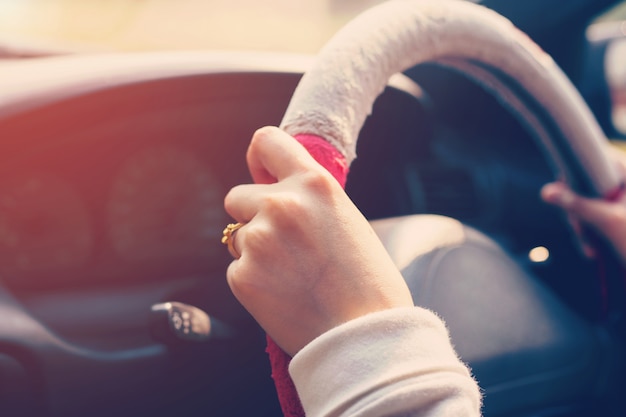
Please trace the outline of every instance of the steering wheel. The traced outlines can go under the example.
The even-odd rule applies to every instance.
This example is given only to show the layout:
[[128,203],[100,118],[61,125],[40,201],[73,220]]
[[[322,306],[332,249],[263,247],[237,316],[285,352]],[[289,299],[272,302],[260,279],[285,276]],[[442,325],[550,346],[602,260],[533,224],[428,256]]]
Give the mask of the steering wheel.
[[[608,142],[593,115],[575,88],[553,60],[508,20],[487,8],[467,1],[403,0],[383,3],[364,12],[339,31],[320,52],[312,68],[304,75],[296,89],[281,124],[282,128],[302,142],[319,162],[331,171],[340,182],[344,185],[349,165],[356,156],[356,138],[377,97],[383,90],[392,75],[422,63],[433,62],[460,72],[483,86],[519,119],[532,136],[537,139],[556,173],[574,189],[585,195],[613,199],[622,192],[622,184],[616,169],[607,156]],[[268,349],[279,396],[285,415],[302,415],[286,369],[289,360],[270,339]]]

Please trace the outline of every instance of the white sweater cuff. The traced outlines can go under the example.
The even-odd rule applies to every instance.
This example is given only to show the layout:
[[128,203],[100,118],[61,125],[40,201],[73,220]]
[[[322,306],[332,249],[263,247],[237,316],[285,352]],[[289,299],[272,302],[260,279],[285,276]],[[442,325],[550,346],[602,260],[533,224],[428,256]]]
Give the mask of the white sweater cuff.
[[367,315],[338,326],[315,339],[294,356],[289,369],[307,416],[372,416],[419,412],[415,415],[430,415],[429,410],[439,415],[474,416],[480,415],[480,395],[476,384],[465,365],[458,359],[450,342],[447,330],[443,322],[433,312],[417,307],[388,310]]

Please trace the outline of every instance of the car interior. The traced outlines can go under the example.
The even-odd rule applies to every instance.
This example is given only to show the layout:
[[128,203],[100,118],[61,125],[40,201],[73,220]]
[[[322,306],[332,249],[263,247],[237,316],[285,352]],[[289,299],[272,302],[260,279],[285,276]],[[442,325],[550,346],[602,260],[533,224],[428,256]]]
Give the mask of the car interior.
[[[265,349],[266,335],[231,294],[224,273],[232,258],[220,241],[223,227],[231,221],[223,208],[223,198],[232,186],[251,182],[244,157],[252,132],[265,125],[279,125],[294,91],[314,57],[267,53],[168,52],[37,57],[0,63],[0,413],[9,416],[275,416],[281,414]],[[553,164],[530,132],[488,91],[453,69],[426,63],[393,77],[376,102],[359,135],[357,158],[351,167],[345,191],[371,223],[406,278],[416,304],[432,309],[445,319],[460,357],[469,364],[483,391],[485,417],[623,415],[625,288],[622,271],[614,255],[592,259],[582,256],[577,238],[562,212],[541,202],[539,188],[556,178]],[[618,137],[606,115],[608,95],[602,69],[592,68],[588,58],[606,46],[589,44],[584,35],[590,20],[616,1],[485,1],[481,2],[508,17],[551,55],[580,90],[608,136]],[[214,331],[200,341],[183,340],[162,327],[164,318],[152,306],[175,301],[200,309],[210,317]]]

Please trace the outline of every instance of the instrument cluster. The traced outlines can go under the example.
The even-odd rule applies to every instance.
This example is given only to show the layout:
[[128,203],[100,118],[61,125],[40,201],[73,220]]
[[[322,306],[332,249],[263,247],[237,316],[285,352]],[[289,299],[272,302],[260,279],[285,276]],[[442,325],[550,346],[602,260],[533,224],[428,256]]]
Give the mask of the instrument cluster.
[[182,255],[206,255],[209,250],[208,246],[221,232],[224,222],[221,193],[218,182],[209,168],[200,157],[190,150],[170,145],[145,148],[125,160],[111,186],[107,207],[108,236],[115,251],[120,257],[135,260],[166,259],[171,260]]
[[69,158],[58,157],[59,153],[49,152],[42,158],[21,161],[18,175],[6,170],[0,176],[0,279],[11,286],[35,288],[61,286],[67,283],[99,283],[155,277],[165,274],[169,268],[182,272],[212,268],[211,263],[225,251],[219,243],[222,228],[228,220],[222,203],[225,192],[208,160],[189,144],[160,143],[143,145],[128,152],[99,153],[96,146],[93,154],[83,155],[78,168],[67,169]]
[[85,264],[92,252],[94,245],[94,235],[88,212],[84,203],[77,192],[71,185],[54,175],[41,172],[33,172],[11,178],[3,178],[0,182],[0,267],[4,274],[18,274],[69,268]]

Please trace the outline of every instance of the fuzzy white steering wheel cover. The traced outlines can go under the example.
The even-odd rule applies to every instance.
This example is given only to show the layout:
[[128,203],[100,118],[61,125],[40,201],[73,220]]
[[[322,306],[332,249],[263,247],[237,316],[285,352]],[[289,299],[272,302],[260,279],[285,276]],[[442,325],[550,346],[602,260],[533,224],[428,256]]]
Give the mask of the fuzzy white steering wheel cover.
[[608,142],[593,115],[575,88],[552,59],[524,34],[502,16],[482,6],[464,0],[392,0],[367,10],[349,23],[332,38],[321,51],[315,64],[304,76],[297,87],[281,124],[282,128],[292,135],[311,134],[323,137],[336,147],[350,163],[356,156],[356,138],[376,98],[384,89],[391,75],[421,63],[462,60],[494,68],[512,78],[536,100],[552,118],[569,142],[575,156],[580,159],[596,191],[601,195],[618,187],[621,181],[607,156]]

